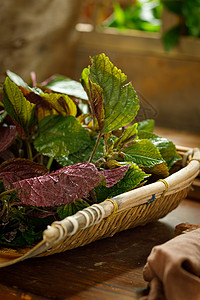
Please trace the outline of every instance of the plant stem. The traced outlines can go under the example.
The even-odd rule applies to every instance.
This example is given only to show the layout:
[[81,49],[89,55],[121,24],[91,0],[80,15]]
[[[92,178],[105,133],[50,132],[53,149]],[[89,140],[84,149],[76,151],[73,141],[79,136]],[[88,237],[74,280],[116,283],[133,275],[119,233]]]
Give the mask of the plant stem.
[[50,157],[48,161],[47,166],[46,166],[48,170],[50,170],[54,157]]
[[32,151],[30,143],[27,139],[26,141],[26,143],[27,155],[28,159],[32,161]]
[[1,193],[0,196],[0,201],[3,197],[3,196],[11,193],[16,190],[14,189],[10,189],[12,190],[7,190]]
[[88,163],[90,163],[94,157],[96,151],[99,143],[100,141],[100,139],[102,135],[102,130],[101,130],[98,135],[96,142],[91,155],[89,159]]
[[3,208],[0,214],[0,218],[1,217],[3,216],[6,209],[6,203],[4,203],[3,206]]
[[44,161],[43,163],[44,159],[44,157],[41,153],[40,161],[41,162],[39,163],[43,165]]

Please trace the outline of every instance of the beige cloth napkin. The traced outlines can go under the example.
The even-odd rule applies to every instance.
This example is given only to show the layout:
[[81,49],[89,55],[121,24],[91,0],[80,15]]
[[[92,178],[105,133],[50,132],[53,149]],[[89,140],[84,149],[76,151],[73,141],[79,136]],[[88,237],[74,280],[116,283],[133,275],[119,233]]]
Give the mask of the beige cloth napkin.
[[143,271],[144,280],[149,282],[150,291],[148,295],[140,299],[145,300],[196,300],[200,299],[200,229],[196,229],[196,230],[180,235],[163,244],[153,248],[148,258]]

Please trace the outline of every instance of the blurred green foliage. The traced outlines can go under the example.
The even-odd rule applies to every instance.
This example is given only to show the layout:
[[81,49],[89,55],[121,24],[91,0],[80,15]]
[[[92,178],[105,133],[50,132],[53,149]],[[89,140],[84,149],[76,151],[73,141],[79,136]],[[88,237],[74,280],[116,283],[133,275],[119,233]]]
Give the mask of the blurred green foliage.
[[103,26],[109,27],[113,27],[117,28],[121,30],[126,29],[132,29],[145,31],[150,32],[159,32],[161,28],[162,24],[162,17],[163,7],[180,18],[180,22],[162,34],[162,40],[166,51],[171,50],[174,46],[178,44],[180,37],[184,35],[189,36],[196,38],[200,38],[200,0],[158,0],[137,0],[135,4],[127,6],[123,9],[118,2],[114,3],[113,6],[114,11],[112,15],[109,19],[104,22]]
[[133,29],[146,31],[151,32],[159,32],[161,24],[162,6],[160,1],[154,0],[138,0],[135,5],[129,5],[123,9],[118,2],[114,3],[113,6],[114,11],[112,16],[103,24],[107,27],[114,27],[120,29]]
[[183,0],[185,1],[179,0],[173,0],[169,1],[160,1],[164,7],[174,14],[178,16],[179,16],[180,20],[179,24],[171,28],[162,35],[162,39],[164,44],[165,50],[168,51],[172,49],[179,41],[181,36],[184,35],[191,36],[195,38],[199,38],[200,36],[200,0]]

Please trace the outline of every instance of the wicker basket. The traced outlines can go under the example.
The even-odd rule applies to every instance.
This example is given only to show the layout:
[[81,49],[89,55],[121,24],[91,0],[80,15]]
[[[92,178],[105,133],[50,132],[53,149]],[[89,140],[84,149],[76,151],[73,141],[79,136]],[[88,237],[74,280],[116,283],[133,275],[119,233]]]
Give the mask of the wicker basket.
[[0,249],[0,267],[4,267],[31,257],[40,256],[45,256],[50,255],[68,250],[91,243],[96,240],[112,236],[117,232],[155,221],[163,217],[178,206],[181,200],[185,198],[190,189],[193,180],[198,176],[200,168],[200,152],[198,148],[191,149],[189,148],[177,147],[178,152],[182,155],[182,167],[180,166],[180,170],[167,177],[165,180],[160,180],[154,183],[141,187],[106,200],[99,204],[95,204],[61,221],[55,222],[44,231],[43,236],[43,240],[38,244],[32,248],[28,247],[22,248],[17,250],[4,248]]

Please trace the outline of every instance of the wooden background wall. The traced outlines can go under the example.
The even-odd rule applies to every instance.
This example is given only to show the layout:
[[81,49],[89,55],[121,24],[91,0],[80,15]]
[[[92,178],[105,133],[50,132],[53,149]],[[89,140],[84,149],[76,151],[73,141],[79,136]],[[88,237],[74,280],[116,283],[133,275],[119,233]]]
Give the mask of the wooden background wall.
[[[157,125],[196,133],[200,133],[200,40],[195,40],[191,38],[183,38],[178,46],[169,53],[165,53],[160,38],[159,34],[148,34],[140,32],[132,32],[120,33],[110,29],[101,31],[86,27],[76,26],[80,19],[81,5],[86,1],[76,0],[42,0],[38,1],[15,0],[1,1],[0,20],[0,82],[4,77],[4,73],[7,68],[28,80],[31,71],[35,71],[39,81],[55,73],[59,73],[79,80],[82,69],[88,65],[90,56],[103,52],[108,55],[112,62],[126,73],[136,90],[146,99],[144,103],[147,117],[155,117]],[[86,0],[90,2],[101,3],[102,1]],[[104,0],[107,6],[109,1]]]
[[31,71],[36,71],[39,80],[43,80],[47,77],[55,73],[69,73],[72,61],[74,40],[76,39],[75,34],[75,27],[80,11],[82,0],[41,0],[37,1],[31,0],[11,0],[7,1],[0,1],[0,81],[4,80],[4,72],[8,69],[22,76],[24,80],[28,80]]
[[[199,133],[200,131],[200,40],[196,41],[190,38],[185,38],[178,47],[169,53],[165,53],[160,39],[154,35],[121,34],[121,35],[112,32],[93,32],[79,31],[79,41],[75,53],[75,61],[73,77],[78,80],[82,69],[89,64],[89,57],[103,52],[108,55],[111,61],[117,66],[128,76],[128,80],[132,82],[135,88],[146,100],[147,105],[153,106],[154,110],[152,113],[156,114],[156,125],[161,126]],[[151,114],[146,116],[151,118]]]

